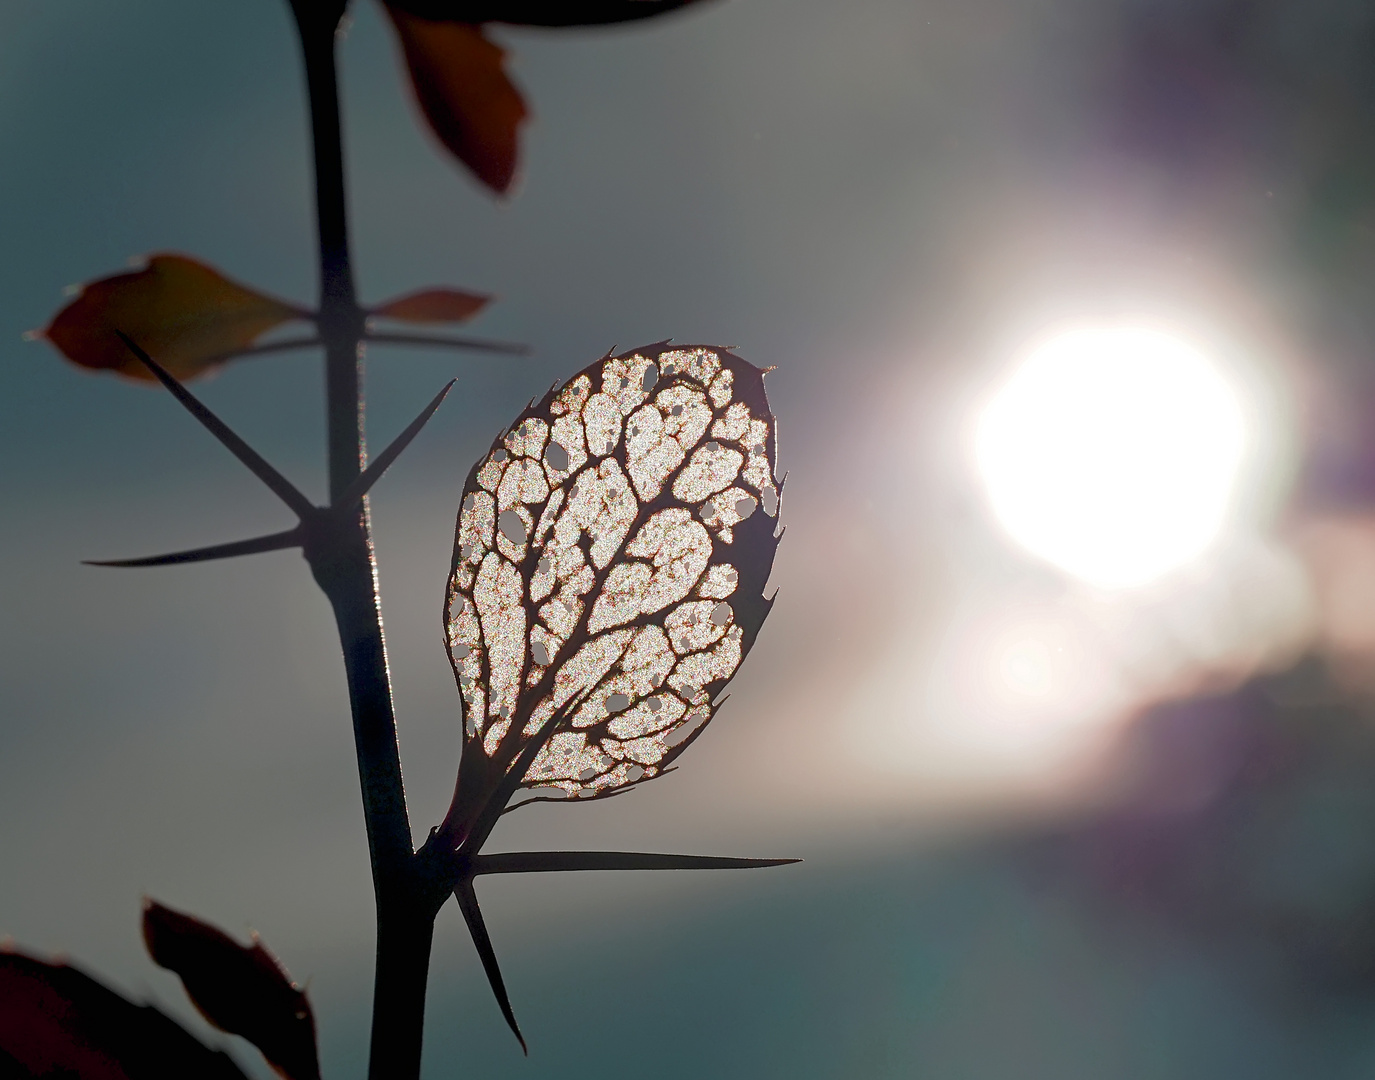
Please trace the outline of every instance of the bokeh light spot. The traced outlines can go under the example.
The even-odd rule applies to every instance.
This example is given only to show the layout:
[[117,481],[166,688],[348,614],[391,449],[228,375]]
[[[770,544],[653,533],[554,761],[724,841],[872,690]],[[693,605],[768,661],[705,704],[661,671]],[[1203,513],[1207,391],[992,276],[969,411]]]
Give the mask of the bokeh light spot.
[[977,464],[997,519],[1024,548],[1092,584],[1107,588],[1141,585],[1200,555],[1219,534],[1226,519],[1247,438],[1239,398],[1218,369],[1197,350],[1172,336],[1149,329],[1119,328],[1068,331],[1032,352],[1000,389],[979,417],[976,438]]

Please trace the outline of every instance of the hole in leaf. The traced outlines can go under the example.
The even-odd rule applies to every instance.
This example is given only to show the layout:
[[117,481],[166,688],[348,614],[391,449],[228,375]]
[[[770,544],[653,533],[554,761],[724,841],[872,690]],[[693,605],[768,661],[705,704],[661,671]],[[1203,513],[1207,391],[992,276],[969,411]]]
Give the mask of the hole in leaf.
[[521,517],[513,510],[507,510],[502,512],[499,518],[499,528],[505,538],[513,544],[519,545],[524,543],[526,538],[525,524]]
[[563,446],[556,442],[550,442],[546,449],[545,458],[550,467],[559,472],[564,472],[568,470],[570,462],[568,451]]

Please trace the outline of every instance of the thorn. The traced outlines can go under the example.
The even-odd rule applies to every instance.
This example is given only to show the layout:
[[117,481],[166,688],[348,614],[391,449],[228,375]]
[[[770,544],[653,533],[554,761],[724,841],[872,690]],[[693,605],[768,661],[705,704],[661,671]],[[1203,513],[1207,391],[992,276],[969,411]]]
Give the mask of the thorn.
[[762,868],[799,863],[801,859],[769,859],[626,852],[588,851],[546,851],[505,853],[476,856],[472,862],[474,875],[502,873],[563,872],[604,870],[731,869]]
[[291,509],[303,519],[315,514],[315,508],[305,496],[192,394],[176,379],[156,362],[128,336],[116,329],[115,333],[135,355],[192,415]]
[[302,543],[301,529],[297,527],[286,531],[255,538],[160,555],[126,560],[83,560],[83,565],[126,568],[159,566],[201,562],[284,549],[298,546]]
[[532,348],[525,344],[501,342],[483,339],[459,338],[438,335],[378,332],[367,329],[364,334],[364,340],[379,344],[388,344],[446,348],[511,355],[531,355]]
[[450,380],[415,419],[359,474],[333,505],[335,509],[347,509],[356,505],[416,436],[432,416],[457,380]]
[[501,1012],[520,1044],[524,1053],[528,1058],[528,1048],[515,1018],[499,967],[498,961],[482,916],[471,881],[464,881],[455,890],[455,896],[469,930]]

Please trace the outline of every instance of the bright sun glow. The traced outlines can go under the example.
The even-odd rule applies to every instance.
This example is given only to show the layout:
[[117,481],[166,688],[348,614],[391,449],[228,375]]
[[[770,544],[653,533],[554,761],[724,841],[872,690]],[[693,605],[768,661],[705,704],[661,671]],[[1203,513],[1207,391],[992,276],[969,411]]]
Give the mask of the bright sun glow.
[[1241,461],[1245,436],[1240,402],[1218,370],[1193,348],[1163,333],[1141,329],[1076,330],[1054,339],[1029,355],[981,414],[976,435],[977,462],[998,520],[1025,549],[1102,588],[1144,584],[1200,554],[1221,531]]

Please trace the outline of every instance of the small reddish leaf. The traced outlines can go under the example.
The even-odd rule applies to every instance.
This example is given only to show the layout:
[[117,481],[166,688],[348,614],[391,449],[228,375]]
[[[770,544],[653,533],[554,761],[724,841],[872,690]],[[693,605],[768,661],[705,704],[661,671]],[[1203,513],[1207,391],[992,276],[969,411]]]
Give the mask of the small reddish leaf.
[[292,319],[310,316],[308,312],[229,280],[210,267],[185,256],[163,253],[149,257],[146,268],[89,282],[72,302],[59,312],[42,334],[72,361],[85,367],[114,370],[125,376],[147,380],[153,377],[113,332],[119,330],[138,342],[172,374],[185,381],[226,360],[225,354],[246,348],[264,332]]
[[305,994],[294,985],[276,960],[257,939],[247,948],[212,926],[148,900],[144,903],[143,936],[154,962],[177,973],[194,1004],[213,1025],[252,1041],[277,1071],[289,1080],[319,1080],[319,1071],[313,1014]]
[[474,23],[497,22],[518,25],[565,27],[612,24],[649,18],[685,7],[700,0],[421,0],[391,0],[390,5],[424,18]]
[[417,323],[458,322],[469,319],[489,303],[491,297],[448,288],[432,288],[404,295],[385,302],[371,310],[370,315]]
[[82,1080],[164,1080],[168,1077],[194,1077],[206,1080],[247,1080],[228,1055],[211,1050],[155,1008],[135,1005],[78,970],[63,964],[52,964],[12,951],[0,950],[0,1076],[76,1077]]
[[480,27],[466,23],[423,19],[391,7],[386,8],[400,39],[416,98],[430,126],[442,144],[490,188],[502,194],[512,185],[517,165],[519,127],[528,115],[525,104],[503,69],[505,50],[484,37]]

